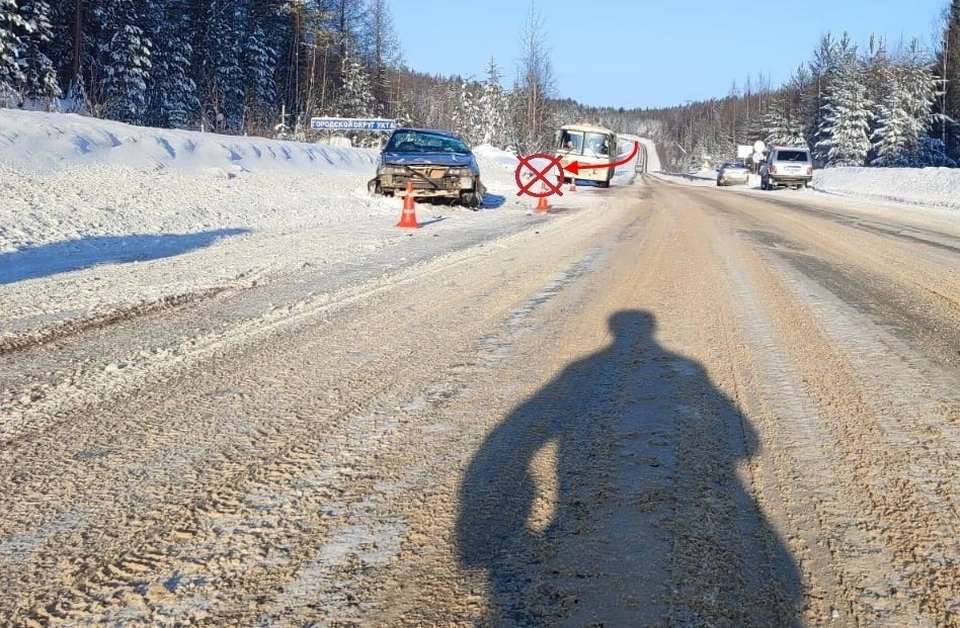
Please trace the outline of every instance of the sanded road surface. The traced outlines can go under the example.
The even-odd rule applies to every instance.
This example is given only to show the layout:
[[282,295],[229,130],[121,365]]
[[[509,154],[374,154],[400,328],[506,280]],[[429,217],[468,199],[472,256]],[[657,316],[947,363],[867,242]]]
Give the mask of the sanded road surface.
[[960,232],[936,215],[899,217],[791,191],[767,194],[699,188],[648,179],[609,192],[603,206],[552,213],[520,232],[315,296],[274,285],[269,308],[248,294],[219,295],[119,320],[0,355],[0,625],[29,626],[954,626],[960,619]]

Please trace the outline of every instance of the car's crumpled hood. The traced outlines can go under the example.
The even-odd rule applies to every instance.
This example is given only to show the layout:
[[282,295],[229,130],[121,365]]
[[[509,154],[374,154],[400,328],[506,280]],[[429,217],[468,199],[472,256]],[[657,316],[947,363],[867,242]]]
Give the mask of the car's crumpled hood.
[[385,152],[382,157],[383,163],[387,165],[430,165],[453,166],[469,167],[475,170],[477,169],[475,161],[471,155],[464,154],[440,152],[434,153],[415,153]]

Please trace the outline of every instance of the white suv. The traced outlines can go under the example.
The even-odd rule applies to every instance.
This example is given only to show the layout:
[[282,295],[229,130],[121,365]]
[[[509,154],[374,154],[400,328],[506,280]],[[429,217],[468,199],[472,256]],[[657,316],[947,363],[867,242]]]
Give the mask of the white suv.
[[813,172],[813,165],[809,149],[801,147],[774,147],[769,150],[765,163],[760,167],[761,189],[771,190],[780,185],[797,187],[797,189],[808,186],[812,180]]

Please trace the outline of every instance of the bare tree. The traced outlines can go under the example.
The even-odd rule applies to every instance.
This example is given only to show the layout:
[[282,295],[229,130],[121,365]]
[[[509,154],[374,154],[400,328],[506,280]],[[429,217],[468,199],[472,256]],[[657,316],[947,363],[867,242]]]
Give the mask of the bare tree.
[[549,49],[546,43],[546,27],[542,18],[531,3],[527,19],[521,31],[520,40],[520,50],[521,56],[518,63],[518,74],[514,96],[516,102],[514,123],[517,147],[520,152],[527,154],[533,153],[548,147],[553,134],[549,124],[551,109],[551,102],[555,94],[556,81],[549,55]]
[[387,105],[390,112],[395,108],[391,102],[389,70],[399,67],[400,45],[393,23],[393,19],[386,0],[369,0],[363,36],[363,47],[367,50],[369,71],[371,76],[373,95],[381,106]]

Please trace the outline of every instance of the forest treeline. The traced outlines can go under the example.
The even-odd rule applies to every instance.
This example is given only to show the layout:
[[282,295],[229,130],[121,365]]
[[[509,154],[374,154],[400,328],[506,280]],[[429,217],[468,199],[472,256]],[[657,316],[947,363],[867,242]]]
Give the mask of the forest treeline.
[[455,129],[473,144],[488,143],[526,154],[549,148],[557,125],[574,121],[589,121],[656,139],[665,168],[696,168],[706,156],[715,161],[734,158],[737,146],[762,140],[768,144],[809,145],[820,165],[955,166],[960,159],[960,2],[953,0],[945,7],[939,43],[926,50],[917,40],[892,45],[878,38],[860,47],[846,35],[824,34],[813,52],[784,85],[772,86],[769,79],[748,80],[724,97],[659,109],[598,108],[585,106],[558,94],[544,22],[532,6],[518,31],[517,55],[509,71],[491,57],[483,77],[434,76],[406,66],[388,0],[0,0],[0,106],[69,110],[140,125],[314,140],[308,121],[314,116],[387,117],[405,124]]

